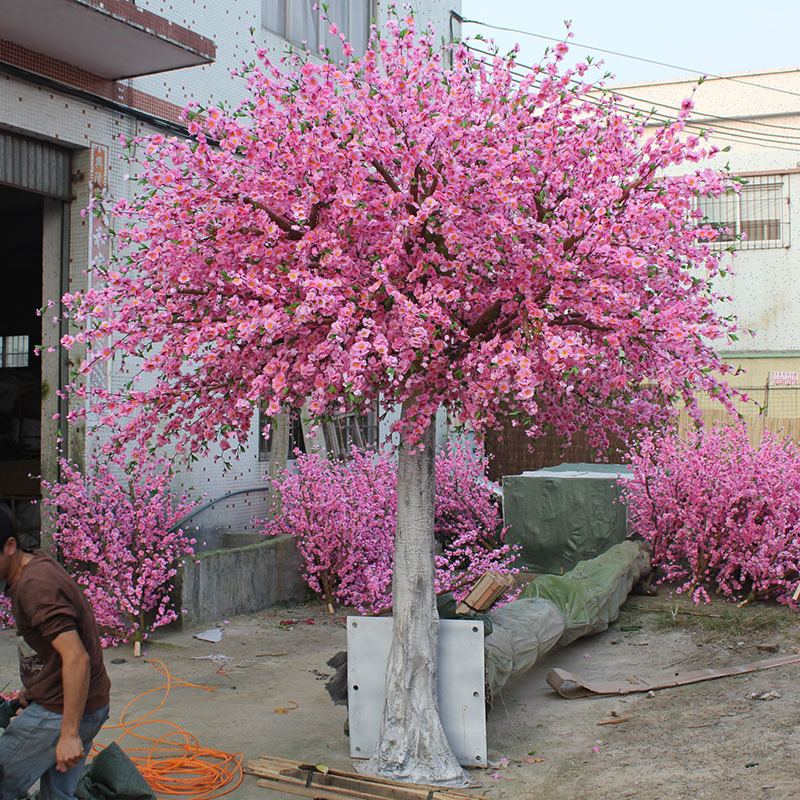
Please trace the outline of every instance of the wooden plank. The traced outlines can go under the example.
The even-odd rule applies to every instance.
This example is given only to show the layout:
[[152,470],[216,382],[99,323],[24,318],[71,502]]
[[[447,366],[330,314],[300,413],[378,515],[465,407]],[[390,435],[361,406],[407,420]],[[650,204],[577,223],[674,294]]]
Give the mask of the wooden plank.
[[417,792],[397,786],[374,784],[369,784],[365,789],[365,782],[358,778],[349,778],[327,774],[292,769],[279,771],[259,770],[257,774],[281,785],[274,788],[292,792],[296,789],[301,789],[298,793],[307,796],[308,791],[313,796],[323,796],[319,792],[325,792],[325,797],[336,798],[355,798],[369,800],[422,800],[430,794],[426,791]]
[[263,755],[257,760],[247,762],[244,772],[262,777],[261,786],[304,796],[334,800],[488,800],[481,796],[451,788],[407,783],[331,769],[327,773],[301,768],[313,766]]
[[465,615],[468,611],[479,612],[487,610],[497,599],[513,585],[515,579],[510,575],[502,574],[487,570],[481,577],[463,600],[459,604],[456,609],[456,613]]
[[[327,774],[338,776],[356,778],[363,782],[396,786],[409,790],[416,791],[427,796],[430,791],[439,792],[447,792],[449,797],[465,800],[486,800],[469,793],[447,787],[439,787],[421,784],[407,783],[330,768]],[[274,768],[297,770],[301,767],[301,763],[262,754],[259,758],[261,762]]]
[[260,787],[311,798],[315,800],[371,800],[376,796],[369,794],[344,792],[314,784],[307,787],[299,784],[289,784],[276,778],[260,778],[257,783]]

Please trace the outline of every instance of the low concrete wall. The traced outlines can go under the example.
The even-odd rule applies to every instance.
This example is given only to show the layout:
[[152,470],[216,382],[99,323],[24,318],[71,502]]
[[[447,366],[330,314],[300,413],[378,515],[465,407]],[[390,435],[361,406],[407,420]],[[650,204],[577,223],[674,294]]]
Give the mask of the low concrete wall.
[[249,545],[199,552],[183,566],[180,582],[180,603],[183,613],[181,619],[184,626],[206,621],[214,621],[231,615],[254,612],[275,604],[304,600],[307,594],[307,587],[300,574],[301,559],[291,536],[265,537],[261,541]]

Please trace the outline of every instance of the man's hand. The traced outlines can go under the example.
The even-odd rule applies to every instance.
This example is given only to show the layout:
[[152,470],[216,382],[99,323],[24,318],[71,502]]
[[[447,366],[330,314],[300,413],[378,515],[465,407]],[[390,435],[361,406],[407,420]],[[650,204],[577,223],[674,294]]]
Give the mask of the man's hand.
[[19,692],[16,698],[21,708],[24,708],[28,706],[30,702],[26,688],[22,688]]
[[62,734],[59,739],[56,746],[56,756],[57,762],[56,767],[59,772],[65,772],[81,763],[84,757],[84,748],[83,743],[79,736]]

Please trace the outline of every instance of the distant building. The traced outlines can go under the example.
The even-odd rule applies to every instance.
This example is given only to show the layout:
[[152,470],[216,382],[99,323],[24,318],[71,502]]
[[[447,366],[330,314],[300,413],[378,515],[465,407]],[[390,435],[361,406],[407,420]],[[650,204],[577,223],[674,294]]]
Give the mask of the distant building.
[[[733,300],[718,310],[736,315],[743,330],[738,340],[718,345],[724,360],[746,371],[730,380],[766,409],[760,420],[754,418],[758,410],[754,405],[741,409],[750,420],[754,441],[764,425],[800,437],[800,323],[800,107],[800,67],[706,78],[693,93],[694,80],[614,86],[621,97],[643,109],[655,108],[658,118],[674,117],[684,98],[693,95],[694,107],[686,132],[713,131],[710,141],[722,148],[731,148],[708,163],[717,168],[729,163],[731,172],[745,180],[740,193],[698,203],[709,221],[730,231],[717,240],[721,250],[732,246],[736,257],[725,256],[733,273],[718,281],[717,288]],[[712,402],[705,403],[707,419],[724,417]],[[687,163],[684,170],[691,171],[696,165]]]
[[[187,0],[4,0],[0,25],[0,231],[3,243],[0,262],[5,289],[0,304],[0,500],[13,506],[21,527],[38,528],[37,510],[30,502],[39,495],[39,483],[27,474],[56,478],[59,433],[64,433],[67,451],[80,460],[85,448],[85,429],[77,424],[65,429],[66,403],[57,396],[80,354],[55,347],[66,328],[55,318],[62,293],[86,288],[88,264],[107,255],[102,220],[81,217],[81,211],[98,191],[110,202],[132,195],[135,187],[124,175],[131,167],[118,159],[123,151],[119,138],[156,133],[185,135],[179,112],[190,102],[235,104],[246,95],[244,82],[230,77],[230,69],[254,58],[257,46],[280,56],[291,43],[338,47],[310,0],[228,0],[219,3]],[[233,491],[263,485],[265,448],[254,422],[249,453],[229,471],[209,459],[179,480],[214,499]],[[366,48],[369,25],[374,18],[379,26],[385,21],[388,3],[383,0],[331,0],[328,13],[357,49]],[[413,3],[423,24],[431,21],[444,38],[460,35],[450,9],[460,12],[460,1],[420,0]],[[111,368],[106,375],[92,378],[112,387],[122,379]],[[57,302],[40,319],[34,311],[50,300]],[[40,358],[34,351],[38,344],[45,345]]]

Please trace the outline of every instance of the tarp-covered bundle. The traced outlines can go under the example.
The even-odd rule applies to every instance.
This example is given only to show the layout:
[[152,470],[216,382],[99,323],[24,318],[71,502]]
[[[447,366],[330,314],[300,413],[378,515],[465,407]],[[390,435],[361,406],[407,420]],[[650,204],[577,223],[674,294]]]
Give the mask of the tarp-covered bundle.
[[489,689],[493,693],[499,690],[510,678],[531,668],[536,661],[556,644],[565,645],[582,636],[603,631],[615,620],[633,585],[650,572],[650,555],[643,543],[625,541],[614,546],[596,558],[579,563],[566,575],[541,575],[527,585],[516,600],[490,612],[488,616],[492,624],[492,633],[485,639],[485,664]]
[[593,558],[627,538],[626,507],[620,499],[621,490],[619,480],[630,476],[629,468],[617,464],[567,464],[503,478],[503,497],[504,523],[507,527],[506,542],[520,546],[519,565],[538,573],[564,574],[580,561]]

